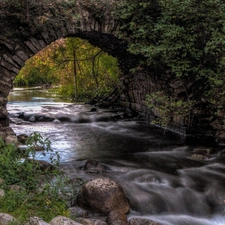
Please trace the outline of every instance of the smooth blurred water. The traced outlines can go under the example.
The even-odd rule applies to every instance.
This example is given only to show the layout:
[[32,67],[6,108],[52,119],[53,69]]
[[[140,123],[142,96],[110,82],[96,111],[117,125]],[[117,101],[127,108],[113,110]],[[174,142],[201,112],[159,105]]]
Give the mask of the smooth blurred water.
[[[8,109],[10,113],[21,112],[38,112],[54,114],[59,113],[64,113],[71,116],[83,116],[91,118],[85,122],[69,122],[57,123],[47,122],[23,123],[19,125],[11,124],[12,127],[17,134],[24,133],[28,135],[35,131],[50,139],[52,143],[52,149],[59,152],[61,159],[61,166],[68,174],[71,179],[81,177],[87,180],[102,176],[111,178],[119,182],[122,186],[126,195],[129,199],[131,207],[129,218],[135,217],[148,218],[166,225],[220,225],[225,224],[225,156],[218,156],[216,151],[204,160],[200,161],[192,159],[191,155],[195,154],[195,148],[212,148],[203,144],[186,144],[182,137],[168,133],[164,134],[162,130],[139,121],[102,121],[98,122],[95,118],[100,115],[105,115],[109,116],[115,113],[100,109],[95,113],[89,113],[92,106],[79,104],[75,105],[67,102],[60,102],[52,97],[43,97],[43,90],[40,91],[42,98],[37,92],[25,100],[21,96],[21,90],[15,90],[9,97]],[[103,174],[91,174],[87,173],[82,169],[85,163],[89,159],[94,159],[98,161],[107,168],[107,173]]]

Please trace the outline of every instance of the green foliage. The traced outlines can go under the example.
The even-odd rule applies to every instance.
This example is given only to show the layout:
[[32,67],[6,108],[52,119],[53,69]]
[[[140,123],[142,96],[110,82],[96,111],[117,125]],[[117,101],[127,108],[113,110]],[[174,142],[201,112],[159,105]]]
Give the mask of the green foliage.
[[25,67],[24,66],[14,81],[15,86],[34,86],[48,84],[59,85],[59,94],[66,98],[74,98],[83,99],[91,98],[97,95],[103,95],[111,91],[115,86],[119,78],[119,74],[118,63],[116,59],[100,50],[99,48],[93,46],[86,41],[78,38],[69,38],[65,39],[61,39],[55,42],[43,50],[27,61]]
[[154,113],[158,115],[156,119],[151,122],[157,124],[158,124],[166,128],[169,125],[175,125],[176,121],[178,123],[186,119],[188,121],[187,124],[191,125],[193,117],[195,113],[193,108],[194,106],[193,102],[189,100],[190,101],[185,101],[180,99],[176,99],[172,97],[169,97],[162,92],[155,92],[148,95],[147,95],[146,99],[146,103],[150,109],[152,109]]
[[146,58],[141,63],[149,67],[151,72],[150,76],[153,76],[157,81],[162,80],[168,83],[175,78],[179,77],[186,80],[184,84],[186,92],[186,100],[191,93],[193,93],[192,99],[194,99],[196,103],[201,101],[203,97],[212,106],[209,109],[217,111],[218,106],[223,107],[225,96],[225,78],[224,74],[225,70],[225,59],[224,55],[225,49],[225,40],[224,36],[225,30],[225,2],[221,0],[155,0],[149,1],[145,0],[141,1],[137,0],[121,0],[116,14],[121,24],[120,31],[120,36],[125,36],[129,42],[129,50],[135,54],[144,56]]
[[40,154],[45,155],[50,153],[49,159],[53,166],[57,166],[59,162],[59,156],[57,152],[54,154],[50,148],[50,143],[48,139],[44,139],[40,134],[34,133],[28,138],[27,142],[28,148],[24,150],[19,151],[13,144],[6,144],[0,139],[0,177],[4,180],[6,184],[17,184],[27,189],[34,189],[38,186],[44,172],[52,174],[58,170],[48,171],[42,171],[40,164],[34,161],[38,157],[36,153],[37,146],[42,146],[43,150]]
[[[2,212],[9,213],[16,217],[22,223],[32,216],[37,216],[42,218],[46,221],[50,221],[55,216],[60,215],[69,216],[67,201],[76,196],[78,186],[82,184],[82,180],[74,184],[70,184],[67,177],[62,174],[57,167],[59,161],[59,157],[57,153],[53,153],[50,149],[50,143],[48,139],[44,139],[40,134],[34,132],[27,141],[28,149],[21,152],[13,144],[6,144],[0,139],[0,178],[5,182],[1,182],[0,189],[5,190],[5,195],[0,198],[0,211]],[[43,170],[39,164],[33,161],[39,156],[35,153],[35,149],[41,145],[44,150],[41,154],[50,154],[49,159],[55,169],[47,169]]]
[[61,86],[61,94],[65,97],[83,99],[91,98],[97,95],[102,95],[112,90],[115,86],[118,81],[118,73],[119,75],[118,63],[116,59],[103,52],[98,48],[91,45],[86,41],[78,38],[67,38],[65,41],[65,47],[61,46],[59,54],[55,58],[60,66],[63,67],[64,74],[61,78],[60,82]]
[[116,0],[96,0],[92,1],[88,0],[83,0],[82,3],[83,6],[88,10],[91,15],[95,20],[100,22],[100,24],[105,17],[111,18],[113,17],[113,13],[115,8],[117,4]]
[[[46,188],[42,191],[38,191],[38,190],[31,192],[25,189],[18,190],[14,190],[6,189],[4,197],[0,199],[0,208],[1,212],[10,213],[20,221],[22,222],[27,220],[28,218],[33,216],[37,216],[41,218],[46,221],[50,221],[54,217],[58,215],[69,216],[69,212],[67,209],[66,201],[62,197],[55,198],[55,195],[52,194],[50,188],[47,193]],[[60,196],[58,192],[56,196]]]
[[178,0],[171,0],[167,1],[161,0],[148,1],[128,0],[124,0],[120,10],[120,19],[123,25],[120,29],[126,31],[129,35],[130,47],[130,51],[136,54],[141,54],[145,56],[147,65],[155,68],[159,77],[166,69],[170,69],[171,76],[188,76],[200,79],[208,80],[209,76],[213,77],[216,73],[222,75],[225,66],[222,67],[223,53],[225,49],[224,29],[225,3],[221,0],[216,1],[212,0],[203,0],[199,1],[193,0],[188,0],[184,1]]
[[14,82],[15,86],[23,87],[24,86],[28,87],[49,84],[58,84],[59,80],[59,78],[57,68],[50,58],[56,53],[51,50],[53,48],[54,50],[55,46],[56,45],[52,45],[45,49],[43,51],[38,53],[33,57],[26,62],[24,67],[23,67],[18,75],[15,79]]

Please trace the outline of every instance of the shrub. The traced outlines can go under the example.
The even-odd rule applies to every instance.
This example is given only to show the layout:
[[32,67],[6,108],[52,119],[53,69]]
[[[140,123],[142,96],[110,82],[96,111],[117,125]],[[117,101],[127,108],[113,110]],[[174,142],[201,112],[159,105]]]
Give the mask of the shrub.
[[[2,212],[9,213],[18,218],[21,223],[25,221],[32,216],[37,216],[46,221],[50,221],[54,217],[58,215],[69,216],[68,206],[67,202],[72,198],[76,190],[69,184],[68,179],[58,168],[59,162],[59,154],[51,151],[49,139],[44,139],[40,134],[34,133],[28,138],[27,142],[28,148],[24,151],[19,151],[13,144],[6,144],[0,139],[0,177],[5,181],[0,184],[0,189],[4,189],[5,195],[0,200],[0,211]],[[35,148],[40,145],[44,148],[43,152],[39,153],[44,155],[48,154],[50,162],[51,162],[55,169],[43,170],[38,163],[34,163],[38,156],[35,151]]]

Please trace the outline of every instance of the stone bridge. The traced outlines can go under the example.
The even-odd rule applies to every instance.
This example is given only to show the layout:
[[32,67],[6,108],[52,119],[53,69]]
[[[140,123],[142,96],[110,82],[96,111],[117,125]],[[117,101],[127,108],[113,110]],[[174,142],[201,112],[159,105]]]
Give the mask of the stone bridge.
[[[182,82],[175,80],[171,81],[170,79],[161,81],[150,78],[149,73],[146,68],[144,69],[138,66],[138,57],[131,54],[127,51],[127,45],[126,41],[118,37],[118,29],[120,25],[119,21],[114,13],[114,9],[120,4],[118,0],[63,0],[28,0],[29,4],[28,8],[19,1],[16,4],[14,0],[0,0],[0,102],[0,137],[6,138],[14,135],[13,131],[9,126],[9,121],[7,109],[7,98],[12,87],[13,81],[27,60],[51,43],[60,38],[73,37],[77,37],[88,40],[91,44],[100,48],[104,51],[117,58],[121,69],[119,89],[120,101],[121,105],[141,112],[146,115],[152,114],[145,104],[146,94],[159,89],[167,89],[170,93],[181,94],[185,92]],[[186,122],[182,119],[179,121],[175,121],[181,128]],[[130,73],[130,69],[135,67],[138,68],[135,73]],[[153,114],[160,116],[156,110]]]
[[[115,0],[66,0],[62,1],[56,0],[38,0],[40,1],[29,0],[29,8],[27,9],[20,3],[13,1],[0,0],[0,27],[1,31],[0,38],[0,134],[4,139],[8,136],[12,135],[13,133],[9,126],[9,121],[7,109],[7,98],[12,87],[14,79],[27,60],[51,43],[58,39],[68,37],[77,37],[88,40],[92,44],[100,48],[104,51],[117,58],[123,75],[128,75],[129,70],[137,64],[137,58],[127,52],[126,42],[117,37],[117,32],[119,23],[113,14],[113,9],[119,3]],[[123,98],[125,102],[129,102],[134,97],[129,97],[123,94]],[[124,89],[124,84],[120,89]]]

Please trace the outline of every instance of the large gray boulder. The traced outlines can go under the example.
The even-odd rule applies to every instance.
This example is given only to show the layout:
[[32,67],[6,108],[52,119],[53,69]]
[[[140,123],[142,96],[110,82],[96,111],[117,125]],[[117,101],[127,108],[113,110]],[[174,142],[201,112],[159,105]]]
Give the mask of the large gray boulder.
[[93,180],[89,181],[83,185],[79,193],[77,198],[77,202],[78,206],[83,207],[97,213],[109,214],[112,211],[117,211],[123,214],[127,214],[129,212],[130,208],[127,197],[125,195],[123,191],[123,189],[119,184],[112,180],[107,178],[98,178]]
[[12,222],[16,222],[16,219],[12,216],[8,214],[4,213],[0,213],[0,224],[3,225],[8,225],[14,223]]
[[95,173],[97,174],[102,173],[106,173],[106,167],[104,166],[100,163],[94,160],[87,160],[86,164],[85,162],[84,170],[88,172],[89,173]]
[[62,216],[58,216],[54,218],[48,223],[51,225],[83,225],[69,218]]
[[37,217],[31,217],[27,220],[29,221],[24,225],[50,225],[41,219],[42,218]]
[[109,225],[104,221],[99,219],[87,218],[76,218],[76,221],[84,225]]

